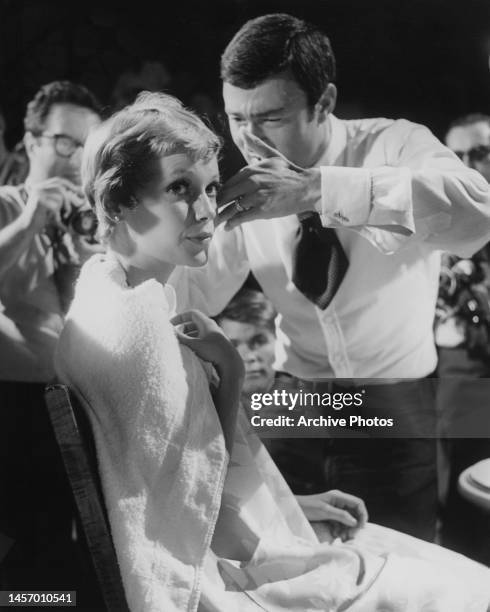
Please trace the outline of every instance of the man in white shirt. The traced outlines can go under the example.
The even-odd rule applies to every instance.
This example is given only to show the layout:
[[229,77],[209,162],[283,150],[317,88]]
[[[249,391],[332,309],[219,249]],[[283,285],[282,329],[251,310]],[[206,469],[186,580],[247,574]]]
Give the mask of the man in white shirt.
[[[213,314],[220,311],[252,271],[278,312],[275,368],[290,375],[303,390],[321,392],[366,387],[365,417],[393,416],[408,439],[331,439],[286,440],[276,458],[295,445],[303,445],[304,452],[322,444],[326,457],[324,482],[309,482],[304,494],[338,487],[365,499],[372,520],[431,540],[434,536],[436,509],[435,439],[435,409],[430,387],[422,381],[434,371],[437,363],[432,328],[438,284],[440,249],[471,254],[488,239],[490,228],[489,187],[479,174],[469,170],[424,127],[404,120],[373,119],[342,122],[333,115],[336,98],[335,62],[328,38],[315,27],[287,14],[261,16],[245,24],[230,42],[222,57],[223,96],[233,139],[249,164],[226,183],[219,197],[224,206],[218,218],[221,222],[210,249],[209,265],[202,269],[187,270],[174,277],[181,308],[191,305]],[[309,232],[325,245],[325,262],[302,240]],[[416,379],[409,381],[362,381],[366,379]],[[301,275],[322,277],[304,283]],[[306,264],[299,252],[311,254]],[[349,379],[334,384],[324,379]]]

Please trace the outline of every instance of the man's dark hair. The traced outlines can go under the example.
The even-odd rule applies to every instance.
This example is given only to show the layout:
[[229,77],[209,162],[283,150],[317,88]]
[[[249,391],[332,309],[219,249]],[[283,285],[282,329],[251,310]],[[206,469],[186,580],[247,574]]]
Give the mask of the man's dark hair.
[[336,75],[335,58],[328,37],[316,27],[304,21],[287,14],[270,14],[248,21],[235,35],[226,48],[221,59],[221,76],[224,81],[243,89],[250,89],[281,72],[288,71],[307,96],[308,104],[312,107],[316,104],[330,82],[334,81]]
[[36,135],[40,134],[44,129],[46,119],[52,107],[57,104],[70,104],[82,107],[90,110],[99,115],[102,115],[102,108],[95,96],[84,86],[68,81],[54,81],[41,87],[32,100],[28,103],[24,123],[25,131],[30,132]]
[[480,113],[473,113],[458,118],[453,121],[449,126],[446,132],[446,136],[451,129],[458,127],[463,127],[483,122],[490,125],[490,116]]
[[214,318],[220,324],[223,319],[227,319],[238,322],[252,324],[258,327],[265,328],[275,334],[275,319],[277,314],[271,302],[266,298],[262,292],[242,287],[236,294],[222,312]]

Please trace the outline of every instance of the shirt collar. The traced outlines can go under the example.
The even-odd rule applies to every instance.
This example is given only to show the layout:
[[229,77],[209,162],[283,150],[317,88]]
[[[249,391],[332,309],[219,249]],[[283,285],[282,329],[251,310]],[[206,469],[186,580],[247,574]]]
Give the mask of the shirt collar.
[[344,165],[344,158],[347,141],[347,137],[346,128],[343,122],[331,113],[328,116],[328,124],[326,124],[325,129],[326,130],[330,129],[330,139],[327,147],[324,153],[318,161],[316,166],[335,166]]

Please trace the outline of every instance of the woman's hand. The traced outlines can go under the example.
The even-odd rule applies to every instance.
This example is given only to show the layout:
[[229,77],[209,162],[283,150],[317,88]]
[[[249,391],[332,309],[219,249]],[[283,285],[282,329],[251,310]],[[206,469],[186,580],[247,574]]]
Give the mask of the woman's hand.
[[214,321],[197,310],[190,310],[172,318],[171,322],[175,325],[178,338],[182,343],[190,348],[202,359],[213,363],[220,379],[218,387],[213,395],[214,402],[223,433],[226,449],[230,457],[233,446],[238,408],[240,400],[240,395],[245,373],[243,361],[237,351]]
[[365,525],[368,519],[368,515],[366,507],[362,499],[342,492],[343,491],[333,490],[319,494],[309,495],[296,495],[296,498],[300,505],[305,515],[309,521],[323,521],[327,522],[333,538],[339,538],[343,541],[353,538],[356,533]]
[[243,362],[236,350],[218,325],[211,319],[198,310],[190,310],[173,317],[171,321],[175,327],[178,339],[196,353],[198,357],[213,364],[220,375],[225,371],[227,372],[232,369],[238,378],[243,378],[244,374]]

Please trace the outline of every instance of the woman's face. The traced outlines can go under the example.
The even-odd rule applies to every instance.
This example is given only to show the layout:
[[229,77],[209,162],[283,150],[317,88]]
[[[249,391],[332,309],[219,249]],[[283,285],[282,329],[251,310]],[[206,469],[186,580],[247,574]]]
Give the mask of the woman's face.
[[214,231],[214,220],[216,208],[216,195],[219,185],[219,174],[216,156],[208,161],[194,161],[185,153],[176,153],[160,158],[161,179],[151,193],[137,197],[138,203],[134,209],[126,210],[124,216],[128,230],[128,236],[133,256],[141,266],[151,268],[164,264],[194,266],[200,266],[206,263],[208,247]]

